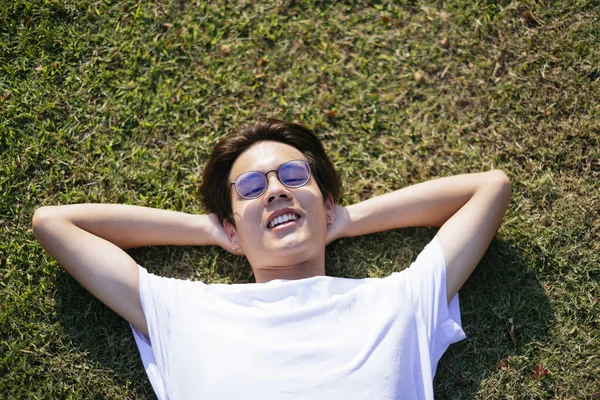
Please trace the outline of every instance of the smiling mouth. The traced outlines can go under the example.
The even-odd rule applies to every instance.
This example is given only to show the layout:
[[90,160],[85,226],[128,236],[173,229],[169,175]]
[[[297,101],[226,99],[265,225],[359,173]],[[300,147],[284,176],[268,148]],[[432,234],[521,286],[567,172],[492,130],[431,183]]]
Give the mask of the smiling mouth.
[[292,212],[291,212],[279,216],[272,219],[268,224],[268,229],[272,229],[278,226],[286,223],[290,221],[294,221],[300,219],[299,215],[296,214]]

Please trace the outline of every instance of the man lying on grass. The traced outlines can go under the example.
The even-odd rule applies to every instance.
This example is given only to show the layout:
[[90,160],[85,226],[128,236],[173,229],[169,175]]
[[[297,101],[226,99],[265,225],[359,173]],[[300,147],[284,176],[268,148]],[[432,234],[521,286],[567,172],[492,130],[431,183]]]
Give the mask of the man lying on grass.
[[[334,205],[340,189],[339,179],[319,139],[303,126],[276,120],[262,120],[244,125],[216,146],[204,172],[201,192],[209,215],[198,215],[126,205],[84,204],[38,208],[33,218],[34,234],[44,248],[87,290],[131,323],[146,371],[159,399],[432,399],[432,384],[438,361],[450,344],[463,339],[457,293],[482,257],[494,235],[507,208],[511,194],[510,182],[501,170],[442,178],[414,185],[346,207]],[[325,276],[325,246],[335,239],[412,226],[441,227],[410,267],[385,278],[349,279]],[[160,277],[147,272],[122,249],[151,245],[215,245],[248,258],[257,283],[225,285]]]

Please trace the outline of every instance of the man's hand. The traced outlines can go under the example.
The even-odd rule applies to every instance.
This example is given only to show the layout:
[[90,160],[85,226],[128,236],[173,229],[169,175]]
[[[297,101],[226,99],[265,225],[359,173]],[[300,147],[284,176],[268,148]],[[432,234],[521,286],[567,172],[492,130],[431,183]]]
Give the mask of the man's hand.
[[221,247],[232,254],[237,255],[244,255],[239,248],[234,249],[232,243],[229,239],[223,227],[216,214],[212,213],[207,215],[208,217],[211,228],[212,234],[212,240],[216,246],[217,245]]
[[347,208],[336,204],[335,209],[335,216],[332,224],[328,226],[326,241],[326,245],[340,238],[347,236],[349,232],[349,228],[351,221]]

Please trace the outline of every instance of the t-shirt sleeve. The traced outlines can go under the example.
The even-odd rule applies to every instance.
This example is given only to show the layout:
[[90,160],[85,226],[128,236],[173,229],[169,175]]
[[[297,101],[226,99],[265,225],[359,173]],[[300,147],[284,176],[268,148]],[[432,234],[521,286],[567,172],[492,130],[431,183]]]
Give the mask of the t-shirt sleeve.
[[150,273],[144,268],[139,266],[140,299],[147,323],[149,337],[131,325],[136,343],[140,352],[143,364],[153,388],[159,399],[167,399],[165,383],[169,375],[169,340],[171,332],[171,320],[183,300],[191,288],[205,285],[201,282],[162,277]]
[[405,272],[408,280],[407,293],[413,304],[417,317],[424,325],[430,350],[432,370],[436,371],[437,363],[450,344],[460,341],[466,337],[461,324],[458,294],[448,303],[446,288],[446,265],[440,242],[436,236],[424,249]]

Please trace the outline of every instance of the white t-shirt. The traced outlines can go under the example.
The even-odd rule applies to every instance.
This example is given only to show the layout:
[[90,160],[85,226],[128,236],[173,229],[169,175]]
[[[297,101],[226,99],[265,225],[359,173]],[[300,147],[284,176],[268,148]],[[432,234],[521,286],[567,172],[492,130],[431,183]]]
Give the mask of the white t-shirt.
[[404,399],[433,399],[432,385],[437,363],[449,345],[464,338],[457,295],[448,305],[446,298],[445,261],[437,236],[425,248],[409,268],[384,278],[351,279],[319,276],[297,280],[275,280],[265,283],[241,284],[210,284],[155,276],[139,266],[141,301],[148,324],[149,338],[132,327],[145,369],[159,399]]

